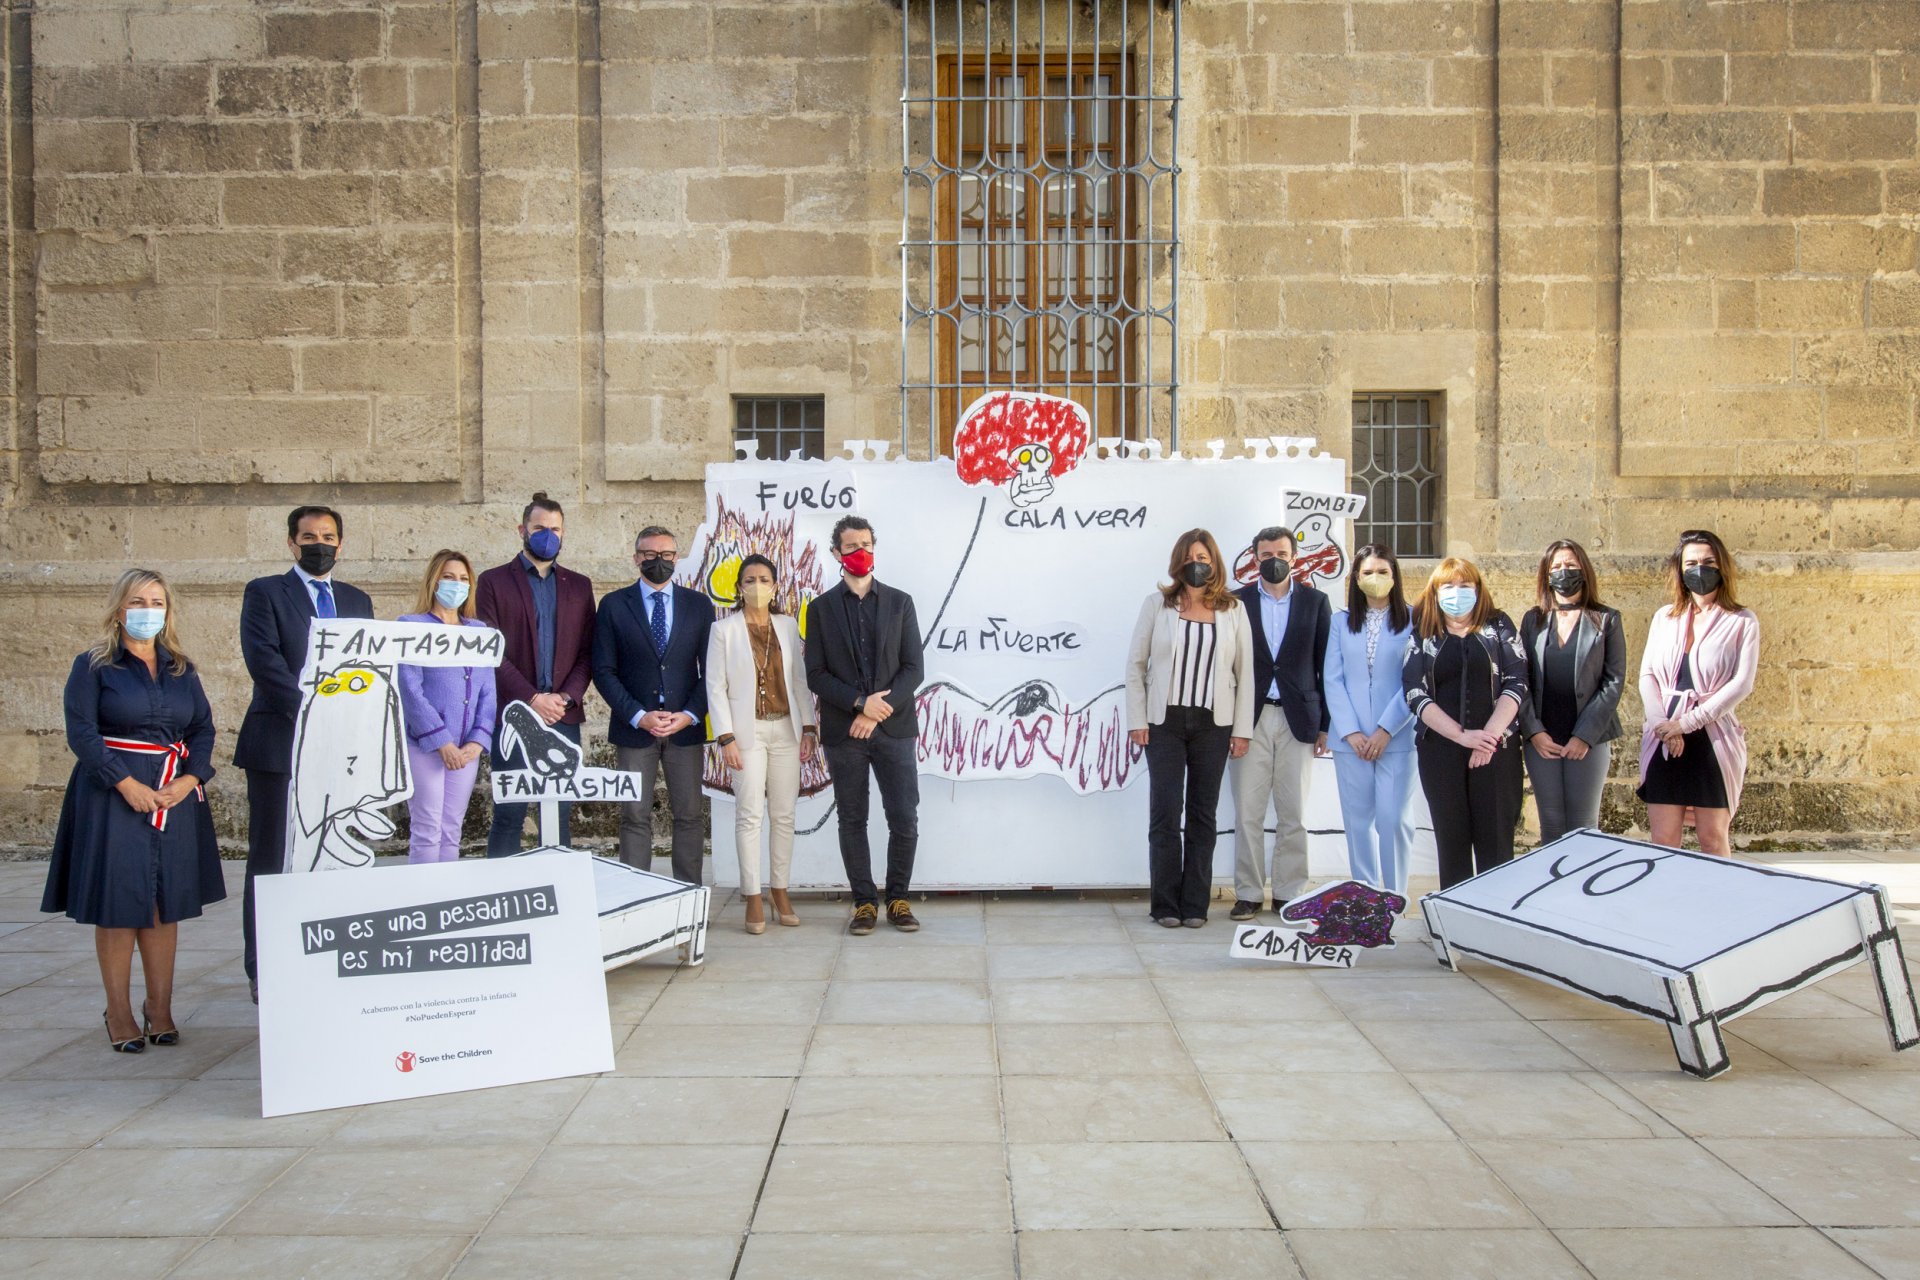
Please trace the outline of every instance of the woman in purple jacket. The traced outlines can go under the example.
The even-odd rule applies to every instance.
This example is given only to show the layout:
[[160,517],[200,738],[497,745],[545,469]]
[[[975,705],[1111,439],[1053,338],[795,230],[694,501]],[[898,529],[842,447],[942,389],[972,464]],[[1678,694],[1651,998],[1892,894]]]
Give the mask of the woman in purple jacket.
[[[457,861],[465,814],[478,774],[477,760],[490,749],[496,714],[494,672],[488,667],[425,667],[400,665],[398,675],[413,785],[409,806],[411,825],[409,863]],[[403,615],[401,621],[477,627],[485,625],[474,616],[471,563],[461,552],[443,549],[434,555],[426,572],[414,613]]]

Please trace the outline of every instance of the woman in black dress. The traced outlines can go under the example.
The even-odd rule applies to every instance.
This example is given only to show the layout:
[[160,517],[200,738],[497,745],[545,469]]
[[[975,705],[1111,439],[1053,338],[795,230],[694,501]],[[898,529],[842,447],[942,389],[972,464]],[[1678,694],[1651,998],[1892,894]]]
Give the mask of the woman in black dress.
[[[171,1009],[178,920],[199,916],[204,905],[224,898],[226,891],[203,785],[211,778],[215,731],[209,704],[196,671],[178,643],[172,596],[161,574],[136,568],[121,575],[98,644],[76,658],[66,686],[64,703],[67,740],[77,759],[67,788],[41,908],[96,926],[96,947],[108,1006],[103,1016],[113,1049],[127,1054],[180,1040]],[[136,945],[141,955],[145,1000],[137,1018],[130,1000],[131,962]]]

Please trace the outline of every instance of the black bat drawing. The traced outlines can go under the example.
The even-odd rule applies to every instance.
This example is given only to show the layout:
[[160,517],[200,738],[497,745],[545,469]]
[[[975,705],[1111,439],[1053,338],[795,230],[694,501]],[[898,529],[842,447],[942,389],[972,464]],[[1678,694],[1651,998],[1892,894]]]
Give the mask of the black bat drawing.
[[517,701],[508,705],[502,713],[498,745],[504,760],[518,753],[529,770],[543,780],[572,777],[581,767],[584,757],[582,748],[549,727],[528,704]]

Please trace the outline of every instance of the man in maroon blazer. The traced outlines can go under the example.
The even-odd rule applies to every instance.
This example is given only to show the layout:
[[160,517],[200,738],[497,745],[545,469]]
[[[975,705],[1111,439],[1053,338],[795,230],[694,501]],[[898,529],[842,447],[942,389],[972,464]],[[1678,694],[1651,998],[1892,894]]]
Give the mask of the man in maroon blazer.
[[[595,603],[590,579],[556,564],[565,534],[561,504],[540,491],[526,506],[518,529],[524,549],[510,561],[480,574],[474,604],[479,618],[504,634],[504,658],[495,675],[501,709],[522,700],[556,731],[578,744],[584,719],[582,701],[591,680]],[[496,804],[488,844],[489,858],[519,853],[527,804]],[[502,759],[497,728],[490,762],[493,770],[527,766],[517,755],[511,762]],[[570,844],[570,804],[560,805],[560,842]]]

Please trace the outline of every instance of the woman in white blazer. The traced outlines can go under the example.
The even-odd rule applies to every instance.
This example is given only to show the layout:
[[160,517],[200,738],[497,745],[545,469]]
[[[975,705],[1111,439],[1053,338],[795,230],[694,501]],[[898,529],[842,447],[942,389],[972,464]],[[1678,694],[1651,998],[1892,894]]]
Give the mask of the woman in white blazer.
[[778,575],[771,560],[754,554],[743,561],[736,581],[741,608],[712,624],[706,662],[711,728],[731,776],[736,809],[735,832],[747,933],[761,935],[767,926],[761,898],[760,832],[764,817],[769,823],[769,886],[778,922],[791,927],[800,923],[787,894],[801,762],[818,748],[813,699],[807,687],[799,630],[792,616],[772,611]]
[[1388,546],[1371,543],[1355,552],[1347,586],[1347,608],[1334,614],[1324,670],[1333,759],[1352,878],[1406,896],[1413,833],[1408,805],[1415,776],[1413,716],[1404,696],[1402,673],[1413,630],[1397,558]]
[[1219,545],[1208,531],[1196,527],[1175,542],[1167,569],[1172,582],[1151,593],[1142,605],[1131,642],[1126,678],[1128,727],[1131,744],[1144,748],[1149,772],[1150,916],[1165,928],[1205,925],[1211,888],[1219,793],[1227,760],[1245,755],[1253,730],[1255,706],[1252,639],[1248,616],[1233,593]]

